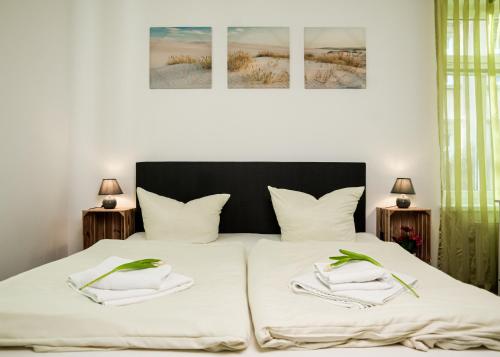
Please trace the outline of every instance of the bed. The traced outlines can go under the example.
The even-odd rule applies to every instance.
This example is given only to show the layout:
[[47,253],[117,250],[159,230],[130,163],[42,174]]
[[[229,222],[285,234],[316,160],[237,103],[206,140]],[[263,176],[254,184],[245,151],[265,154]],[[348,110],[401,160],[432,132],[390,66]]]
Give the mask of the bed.
[[[420,260],[400,247],[397,243],[357,241],[341,242],[277,242],[260,240],[253,249],[248,260],[248,293],[255,333],[259,345],[265,348],[285,349],[298,347],[312,349],[332,347],[376,347],[399,343],[410,348],[426,351],[433,347],[453,350],[462,350],[484,346],[500,352],[500,299],[492,293],[458,281]],[[291,278],[310,272],[315,262],[328,261],[328,256],[337,255],[340,248],[369,255],[385,265],[386,269],[402,274],[410,274],[419,280],[415,288],[420,297],[416,297],[408,291],[404,291],[393,299],[383,304],[364,309],[350,309],[333,304],[331,300],[310,295],[293,293],[289,286]]]
[[[223,192],[231,193],[232,197],[222,212],[219,239],[215,242],[199,248],[201,255],[203,247],[239,256],[235,265],[247,256],[251,263],[253,250],[265,244],[280,244],[280,230],[270,200],[267,186],[284,187],[310,193],[317,197],[333,190],[345,187],[366,185],[366,168],[364,163],[336,163],[330,162],[310,163],[248,162],[144,162],[136,164],[136,183],[138,187],[185,202],[198,197]],[[233,346],[244,347],[248,344],[246,349],[236,352],[227,352],[223,355],[235,355],[245,357],[254,357],[263,355],[278,356],[304,355],[304,351],[262,349],[260,345],[262,341],[255,339],[246,304],[244,309],[235,314],[237,322],[231,335],[238,337]],[[306,355],[315,357],[330,356],[334,353],[345,356],[406,356],[421,355],[421,352],[398,345],[362,349],[342,348],[308,351]],[[370,234],[365,232],[365,206],[366,198],[364,194],[360,200],[354,216],[356,228],[356,241],[362,244],[383,244]],[[118,351],[98,351],[45,353],[51,356],[132,356],[138,353],[136,349],[127,349]],[[125,246],[146,248],[151,241],[145,241],[140,206],[138,206],[136,219],[137,233],[124,242]],[[151,346],[141,346],[150,350],[141,350],[140,355],[185,356],[216,355],[216,352],[153,350]],[[459,352],[434,349],[427,353],[432,356],[484,356],[497,354],[497,352],[482,349]],[[24,348],[0,349],[0,355],[11,356],[26,356],[35,354],[32,350]],[[195,270],[189,270],[196,280],[203,279]],[[24,323],[31,324],[37,323],[27,315]],[[191,268],[197,264],[191,262],[185,265],[185,270]],[[241,338],[246,332],[250,334],[243,344]],[[224,308],[229,300],[221,298]],[[237,302],[231,309],[241,304],[241,298]],[[216,260],[219,253],[215,253],[211,258]],[[241,283],[245,278],[235,277]],[[61,263],[71,261],[71,256]],[[258,321],[256,333],[260,331]],[[229,316],[226,310],[223,315]]]
[[[212,245],[208,246],[157,241],[135,241],[103,240],[86,250],[55,262],[47,264],[6,280],[0,283],[0,346],[27,346],[39,351],[68,351],[92,349],[115,349],[132,348],[151,349],[240,350],[247,347],[249,333],[246,294],[245,252],[240,244]],[[195,283],[189,289],[137,304],[115,307],[96,304],[67,286],[66,279],[70,274],[94,266],[112,255],[136,260],[151,256],[168,262],[178,271],[194,279]],[[199,269],[198,266],[207,266],[211,269]]]

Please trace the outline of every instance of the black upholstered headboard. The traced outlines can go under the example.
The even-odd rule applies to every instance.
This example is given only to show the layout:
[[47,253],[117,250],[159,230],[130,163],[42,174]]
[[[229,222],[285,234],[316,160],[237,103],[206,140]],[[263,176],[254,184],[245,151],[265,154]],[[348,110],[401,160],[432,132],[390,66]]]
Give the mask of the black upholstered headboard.
[[[232,196],[223,208],[219,230],[222,233],[249,233],[280,234],[280,229],[272,205],[267,186],[271,186],[306,192],[318,198],[331,191],[345,187],[366,186],[366,163],[330,162],[137,162],[136,167],[136,186],[152,192],[184,202],[207,195],[221,193],[228,193]],[[366,198],[364,193],[354,214],[356,232],[365,231],[365,207]],[[137,200],[136,221],[136,231],[144,231],[139,202]]]

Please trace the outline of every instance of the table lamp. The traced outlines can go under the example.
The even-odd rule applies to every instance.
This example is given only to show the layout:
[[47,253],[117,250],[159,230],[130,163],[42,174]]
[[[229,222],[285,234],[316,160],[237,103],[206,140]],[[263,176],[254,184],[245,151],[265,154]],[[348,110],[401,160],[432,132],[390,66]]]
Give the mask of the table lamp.
[[112,195],[123,194],[123,193],[117,179],[103,179],[100,188],[98,195],[106,195],[106,198],[102,202],[102,207],[106,209],[112,209],[116,207],[117,201]]
[[397,208],[406,208],[410,207],[411,201],[406,195],[409,194],[415,194],[414,188],[412,184],[411,178],[397,178],[391,191],[391,193],[401,194],[401,197],[397,198],[396,202]]

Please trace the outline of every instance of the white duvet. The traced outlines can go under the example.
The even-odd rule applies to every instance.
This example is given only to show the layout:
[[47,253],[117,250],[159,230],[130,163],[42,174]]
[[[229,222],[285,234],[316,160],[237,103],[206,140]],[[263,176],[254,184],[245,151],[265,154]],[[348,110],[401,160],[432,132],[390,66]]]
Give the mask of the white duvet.
[[[248,280],[249,300],[256,337],[260,347],[281,349],[292,347],[321,348],[333,346],[346,347],[369,347],[401,343],[408,347],[424,350],[434,347],[460,350],[482,346],[500,351],[500,298],[484,290],[459,282],[411,255],[394,243],[324,242],[276,242],[260,240],[251,252],[248,263]],[[336,255],[340,247],[372,256],[388,269],[412,275],[419,280],[415,287],[421,297],[417,298],[406,291],[384,305],[359,310],[336,306],[326,299],[310,295],[297,294],[291,291],[289,283],[292,278],[311,271],[315,262],[327,260],[329,256]]]
[[[40,267],[0,282],[0,346],[22,346],[42,350],[116,349],[133,348],[160,349],[200,349],[214,351],[243,349],[247,347],[249,322],[246,295],[245,249],[239,244],[213,245],[184,244],[158,241],[134,241],[102,240],[87,250],[58,261]],[[95,265],[113,254],[129,259],[158,258],[173,266],[173,271],[192,277],[195,283],[191,288],[137,304],[117,307],[100,305],[77,293],[66,284],[67,277],[72,273],[84,270]]]

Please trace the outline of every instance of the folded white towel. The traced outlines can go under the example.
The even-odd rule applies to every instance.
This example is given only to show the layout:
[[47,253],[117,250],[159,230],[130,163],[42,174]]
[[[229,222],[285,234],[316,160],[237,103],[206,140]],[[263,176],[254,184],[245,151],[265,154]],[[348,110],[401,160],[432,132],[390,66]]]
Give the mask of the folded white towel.
[[387,272],[385,269],[378,267],[371,263],[366,261],[353,261],[337,267],[330,267],[330,263],[315,263],[314,268],[317,273],[321,275],[323,281],[327,282],[329,284],[357,283],[373,281],[387,277]]
[[348,283],[330,284],[322,275],[317,272],[315,272],[317,278],[326,286],[333,292],[351,290],[382,290],[389,289],[393,287],[393,279],[390,278],[388,273],[384,278],[373,281],[364,282],[358,283]]
[[141,289],[119,290],[115,290],[101,289],[90,287],[80,290],[68,280],[69,285],[79,293],[86,296],[96,302],[105,305],[111,305],[118,306],[136,303],[144,301],[187,289],[193,285],[193,279],[173,272],[164,278],[160,285],[159,289]]
[[[382,305],[407,289],[391,277],[387,279],[392,279],[393,288],[381,290],[350,290],[333,292],[317,278],[315,273],[311,272],[292,279],[290,284],[292,291],[298,293],[309,294],[328,299],[337,305],[352,308],[365,308],[377,305]],[[411,286],[416,283],[416,279],[408,275],[396,273],[404,282]]]
[[[159,289],[165,277],[169,275],[172,269],[171,265],[165,264],[155,268],[127,271],[118,271],[106,277],[92,285],[92,288],[116,290],[143,289]],[[120,265],[131,262],[133,260],[111,256],[95,267],[70,275],[68,279],[71,284],[79,288],[89,282],[110,271]]]
[[330,289],[323,284],[316,276],[314,273],[307,273],[291,280],[290,285],[292,291],[296,293],[312,295],[330,300],[334,304],[342,307],[351,308],[359,308],[359,309],[371,306],[371,305],[366,304],[342,297],[338,297],[330,291]]

